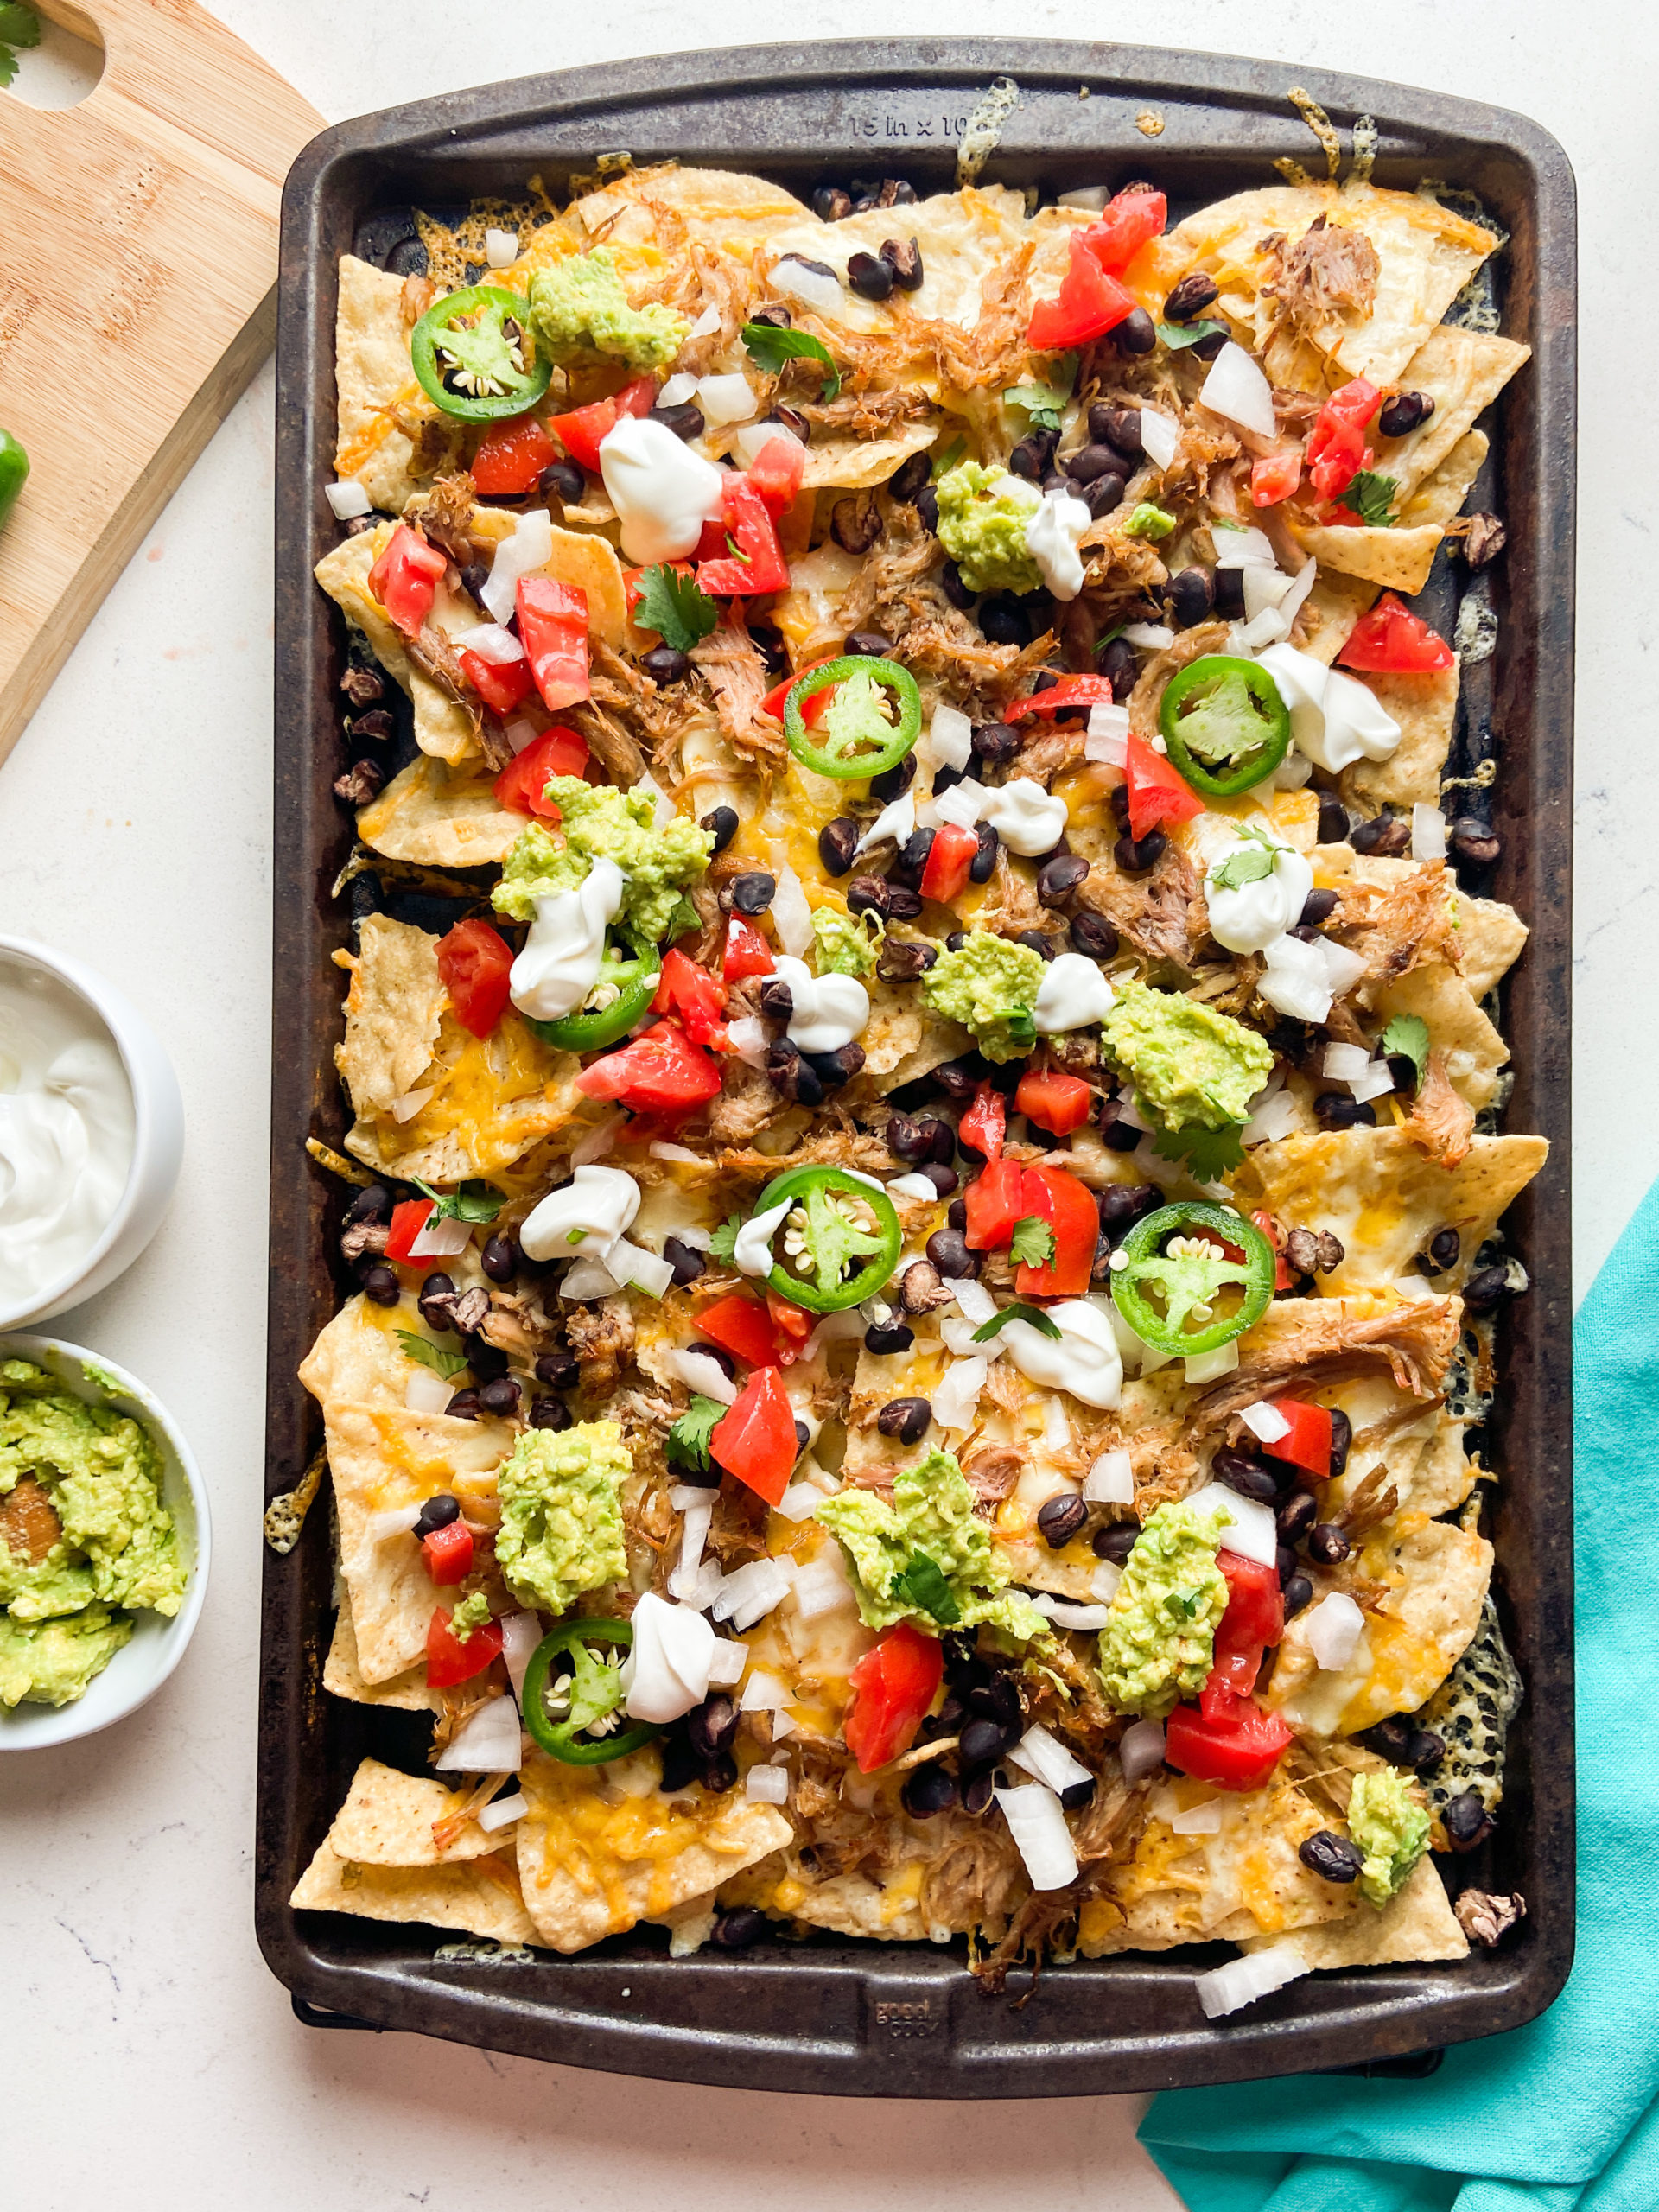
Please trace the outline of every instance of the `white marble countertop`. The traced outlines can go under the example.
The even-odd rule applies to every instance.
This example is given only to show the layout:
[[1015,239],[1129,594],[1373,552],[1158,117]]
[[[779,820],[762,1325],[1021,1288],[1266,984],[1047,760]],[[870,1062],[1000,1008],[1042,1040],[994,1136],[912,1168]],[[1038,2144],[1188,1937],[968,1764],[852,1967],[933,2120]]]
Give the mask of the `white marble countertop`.
[[[53,1327],[135,1368],[187,1424],[214,1494],[218,1540],[213,1586],[194,1648],[168,1688],[133,1722],[65,1751],[0,1759],[0,1955],[13,2001],[4,2088],[6,2161],[19,2201],[54,2209],[114,2190],[135,2212],[215,2202],[256,2212],[290,2206],[564,2207],[629,2212],[660,2196],[739,2212],[835,2202],[845,2212],[950,2201],[966,2212],[1020,2196],[1054,2212],[1147,2212],[1175,2202],[1134,2140],[1139,2099],[973,2107],[781,2099],[577,2074],[406,2037],[317,2033],[300,2027],[254,1948],[251,1895],[261,1490],[270,913],[272,375],[267,364],[131,563],[0,775],[0,929],[42,936],[100,967],[150,1014],[174,1056],[186,1095],[189,1145],[178,1200],[155,1244],[124,1281]],[[1146,41],[1268,56],[1419,83],[1528,112],[1565,143],[1582,193],[1584,327],[1609,338],[1582,362],[1577,988],[1578,1281],[1581,1291],[1659,1165],[1659,1125],[1649,1106],[1659,994],[1646,971],[1644,928],[1659,920],[1659,864],[1620,788],[1659,735],[1645,565],[1653,554],[1659,419],[1628,397],[1659,334],[1647,278],[1659,241],[1649,159],[1657,30],[1649,10],[1586,0],[1567,23],[1544,0],[1396,0],[1380,17],[1295,0],[1169,0],[1133,26]],[[217,10],[332,118],[534,69],[776,35],[781,23],[762,0],[637,0],[626,25],[522,0],[463,10],[440,0],[218,0]],[[868,0],[822,0],[809,21],[824,36],[1008,31],[1014,21],[995,0],[921,0],[895,18]],[[1071,38],[1117,23],[1043,0],[1020,13],[1020,32]]]

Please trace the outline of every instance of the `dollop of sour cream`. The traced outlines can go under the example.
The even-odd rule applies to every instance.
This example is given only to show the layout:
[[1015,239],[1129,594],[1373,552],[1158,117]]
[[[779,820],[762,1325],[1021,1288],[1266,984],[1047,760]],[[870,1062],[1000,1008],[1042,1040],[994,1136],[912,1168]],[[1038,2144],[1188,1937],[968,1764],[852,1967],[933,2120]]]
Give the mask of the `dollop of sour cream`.
[[694,551],[706,521],[721,513],[722,472],[675,435],[664,423],[631,416],[623,417],[601,442],[599,458],[604,486],[621,523],[622,549],[629,562],[646,566],[682,557]]
[[1065,1033],[1104,1019],[1113,1006],[1115,995],[1110,982],[1094,960],[1078,953],[1062,953],[1046,964],[1033,1011],[1034,1024],[1039,1034]]
[[743,1223],[734,1243],[734,1262],[740,1273],[756,1278],[767,1276],[775,1262],[771,1248],[772,1238],[791,1208],[792,1200],[787,1199]]
[[1123,1378],[1122,1356],[1112,1325],[1106,1314],[1085,1300],[1066,1300],[1046,1308],[1046,1318],[1062,1331],[1059,1339],[1049,1338],[1022,1319],[1008,1322],[999,1334],[1014,1363],[1027,1379],[1045,1388],[1065,1390],[1082,1402],[1103,1409],[1115,1408],[1120,1402]]
[[1085,503],[1058,489],[1045,493],[1040,507],[1032,515],[1026,530],[1027,550],[1039,569],[1046,587],[1056,599],[1067,601],[1076,599],[1084,586],[1084,566],[1077,546],[1092,518]]
[[576,1167],[572,1182],[544,1197],[524,1220],[518,1232],[518,1243],[528,1256],[537,1262],[578,1256],[603,1260],[632,1224],[642,1198],[635,1179],[623,1170],[590,1164]]
[[1336,772],[1362,758],[1380,761],[1391,756],[1400,743],[1402,729],[1364,684],[1286,643],[1277,643],[1261,653],[1256,663],[1271,676],[1290,714],[1294,741],[1300,752],[1329,772]]
[[816,977],[801,958],[782,954],[774,960],[775,972],[790,988],[793,1009],[785,1033],[801,1052],[831,1052],[853,1041],[868,1024],[871,1008],[868,991],[859,979],[834,973]]
[[513,962],[509,978],[510,996],[519,1011],[535,1020],[556,1021],[579,1010],[599,981],[607,928],[620,909],[625,887],[623,874],[614,861],[602,857],[596,860],[578,889],[537,899],[533,920],[524,948]]
[[118,1049],[92,1008],[57,976],[30,963],[0,956],[0,1310],[24,1313],[70,1276],[93,1249],[118,1207],[132,1164],[135,1124],[131,1092]]
[[[1216,884],[1215,871],[1223,862],[1213,861],[1205,886],[1211,932],[1224,947],[1240,955],[1262,952],[1298,922],[1313,886],[1313,868],[1306,857],[1286,844],[1275,848],[1268,875],[1234,887]],[[1248,849],[1243,842],[1230,849],[1233,853]]]
[[1013,852],[1027,858],[1049,851],[1065,831],[1068,817],[1065,801],[1050,793],[1033,779],[1020,777],[995,789],[982,787],[976,799],[977,818],[995,828],[1002,842]]

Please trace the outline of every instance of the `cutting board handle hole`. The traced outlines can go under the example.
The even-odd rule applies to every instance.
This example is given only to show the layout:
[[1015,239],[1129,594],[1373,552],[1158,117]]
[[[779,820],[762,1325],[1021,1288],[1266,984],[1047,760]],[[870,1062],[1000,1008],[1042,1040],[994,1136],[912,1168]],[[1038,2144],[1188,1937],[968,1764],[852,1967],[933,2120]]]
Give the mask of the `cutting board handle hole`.
[[93,22],[79,10],[60,0],[34,0],[41,18],[41,39],[37,48],[18,51],[16,78],[3,93],[40,110],[62,110],[77,106],[95,90],[104,73],[105,56]]

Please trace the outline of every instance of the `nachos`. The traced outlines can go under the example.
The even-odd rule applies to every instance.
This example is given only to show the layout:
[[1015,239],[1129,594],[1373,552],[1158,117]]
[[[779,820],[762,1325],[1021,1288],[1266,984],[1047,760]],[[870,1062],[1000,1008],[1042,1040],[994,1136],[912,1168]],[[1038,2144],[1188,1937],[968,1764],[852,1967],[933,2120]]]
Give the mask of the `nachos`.
[[1451,780],[1459,655],[1410,598],[1502,549],[1501,524],[1464,510],[1488,449],[1480,419],[1527,352],[1464,308],[1498,238],[1437,194],[1299,179],[1170,219],[1149,184],[1036,207],[995,185],[920,199],[900,181],[796,199],[753,175],[621,166],[570,202],[478,208],[454,231],[420,218],[423,274],[340,264],[336,544],[316,574],[345,619],[352,933],[337,1068],[350,1104],[343,1301],[301,1370],[323,1414],[342,1592],[323,1681],[333,1695],[431,1715],[429,1774],[365,1760],[293,1902],[570,1952],[647,1922],[679,1953],[819,1929],[890,1942],[963,1936],[993,1986],[1016,1961],[1228,1941],[1238,1955],[1198,1985],[1212,2014],[1314,1969],[1458,1956],[1515,1911],[1454,1911],[1469,1851],[1502,1819],[1503,1733],[1518,1702],[1480,1520],[1494,1330],[1527,1280],[1501,1229],[1546,1147],[1501,1122],[1509,1083],[1497,994],[1526,925],[1492,898],[1480,778]]

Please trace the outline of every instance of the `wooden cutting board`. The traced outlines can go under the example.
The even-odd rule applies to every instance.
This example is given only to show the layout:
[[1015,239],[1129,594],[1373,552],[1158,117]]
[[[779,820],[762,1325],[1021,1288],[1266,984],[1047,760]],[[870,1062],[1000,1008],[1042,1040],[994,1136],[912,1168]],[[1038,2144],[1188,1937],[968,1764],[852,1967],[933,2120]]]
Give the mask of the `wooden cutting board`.
[[104,76],[79,106],[46,111],[0,94],[0,422],[29,452],[31,475],[0,537],[0,760],[4,758],[115,578],[274,340],[280,194],[288,168],[323,119],[259,57],[190,0],[34,0],[41,11],[105,51]]

